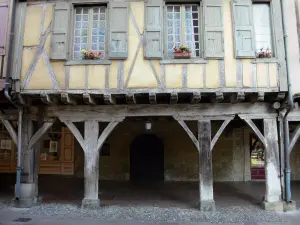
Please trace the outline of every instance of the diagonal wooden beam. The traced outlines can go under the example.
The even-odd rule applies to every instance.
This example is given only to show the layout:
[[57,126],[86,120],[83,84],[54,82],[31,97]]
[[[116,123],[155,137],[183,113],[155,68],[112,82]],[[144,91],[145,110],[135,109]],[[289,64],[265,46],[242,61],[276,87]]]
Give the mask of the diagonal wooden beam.
[[191,131],[183,120],[178,119],[174,117],[174,119],[178,121],[178,122],[188,135],[191,139],[193,142],[195,146],[199,153],[199,142],[198,140]]
[[12,139],[17,146],[17,133],[10,121],[2,119],[1,122],[2,122],[6,129],[9,133]]
[[85,152],[86,147],[85,144],[84,140],[81,134],[78,129],[73,123],[73,122],[62,120],[60,117],[60,120],[66,124],[66,125],[70,130],[77,140],[81,146],[84,152]]
[[221,126],[213,138],[211,142],[211,151],[212,151],[214,146],[222,133],[226,127],[230,122],[232,120],[225,120],[222,124]]
[[45,122],[40,129],[36,132],[35,133],[31,138],[29,142],[29,149],[33,147],[40,139],[47,131],[53,124],[53,122]]
[[257,127],[251,119],[246,118],[242,118],[252,129],[258,137],[261,140],[265,147],[266,147],[266,142],[265,138]]
[[296,128],[292,135],[292,138],[290,142],[288,150],[290,151],[288,152],[291,152],[294,146],[300,135],[300,123]]
[[114,121],[110,122],[101,134],[98,140],[97,145],[97,150],[99,151],[102,146],[104,142],[107,138],[109,135],[113,130],[120,122],[121,121]]

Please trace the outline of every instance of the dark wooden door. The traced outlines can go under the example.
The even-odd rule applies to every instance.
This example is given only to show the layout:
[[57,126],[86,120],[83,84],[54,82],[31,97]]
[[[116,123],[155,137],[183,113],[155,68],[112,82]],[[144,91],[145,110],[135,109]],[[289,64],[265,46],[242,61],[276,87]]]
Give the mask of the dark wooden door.
[[130,180],[135,181],[164,181],[164,154],[163,143],[156,135],[152,134],[145,134],[139,136],[135,138],[131,144],[130,149]]

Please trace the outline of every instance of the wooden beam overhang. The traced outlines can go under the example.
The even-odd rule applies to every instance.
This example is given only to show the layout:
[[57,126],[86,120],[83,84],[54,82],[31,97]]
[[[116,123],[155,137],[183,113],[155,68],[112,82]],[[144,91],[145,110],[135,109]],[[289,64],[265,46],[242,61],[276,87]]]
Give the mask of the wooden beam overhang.
[[[231,89],[222,88],[218,89],[191,89],[183,88],[181,89],[127,89],[121,90],[117,89],[93,90],[66,90],[62,91],[46,90],[23,90],[19,98],[13,98],[16,99],[22,99],[17,101],[27,105],[30,100],[35,101],[34,105],[40,104],[51,105],[79,105],[83,104],[92,105],[100,105],[129,104],[179,104],[187,104],[220,103],[231,103],[233,104],[243,102],[268,102],[273,103],[277,101],[281,102],[286,93],[278,93],[273,90],[268,91],[268,89],[242,89],[244,88],[234,89],[230,92]],[[35,102],[38,96],[40,99],[40,103]],[[60,94],[60,102],[58,97]],[[136,100],[138,95],[138,103]],[[115,102],[117,98],[119,102]]]

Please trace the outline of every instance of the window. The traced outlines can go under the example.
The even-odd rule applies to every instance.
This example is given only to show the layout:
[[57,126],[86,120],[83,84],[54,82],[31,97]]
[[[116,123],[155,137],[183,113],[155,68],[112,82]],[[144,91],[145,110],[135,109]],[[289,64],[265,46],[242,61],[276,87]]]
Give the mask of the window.
[[85,50],[92,51],[95,53],[101,52],[101,58],[105,58],[106,47],[105,45],[106,41],[107,25],[107,13],[106,6],[98,6],[94,7],[75,7],[74,37],[73,56],[76,59],[81,59],[82,55],[81,50]]
[[170,4],[166,5],[166,9],[167,37],[166,36],[167,44],[167,53],[168,57],[173,57],[173,48],[182,45],[187,45],[191,49],[192,57],[200,57],[200,26],[199,5],[195,4],[169,5]]
[[270,7],[269,3],[254,3],[253,6],[253,18],[254,24],[255,40],[256,52],[259,52],[261,48],[265,49],[269,48],[272,51],[271,22]]

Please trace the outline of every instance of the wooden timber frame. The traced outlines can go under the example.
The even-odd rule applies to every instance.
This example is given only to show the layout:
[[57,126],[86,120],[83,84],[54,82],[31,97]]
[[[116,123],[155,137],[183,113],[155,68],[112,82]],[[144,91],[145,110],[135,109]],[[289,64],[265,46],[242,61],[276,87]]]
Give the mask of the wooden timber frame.
[[[170,104],[177,100],[173,95],[173,101],[168,104],[156,104],[156,95],[151,93],[151,100],[152,104],[143,105],[139,104],[134,104],[136,100],[133,94],[127,98],[129,104],[123,105],[95,105],[91,104],[87,105],[51,105],[44,108],[44,114],[45,118],[58,118],[67,125],[83,149],[85,156],[84,174],[85,178],[85,187],[84,198],[82,201],[82,207],[98,208],[100,204],[100,199],[98,199],[98,176],[99,150],[106,139],[116,126],[127,117],[173,117],[181,126],[186,132],[193,142],[199,154],[200,167],[199,170],[199,208],[203,211],[210,211],[215,209],[215,204],[213,194],[212,151],[212,150],[220,136],[226,127],[234,118],[238,116],[246,122],[251,127],[266,146],[267,152],[267,170],[267,184],[265,202],[271,204],[280,202],[281,188],[279,178],[273,179],[273,175],[277,173],[278,159],[277,126],[276,121],[277,115],[276,111],[270,103],[259,102],[255,103],[245,103],[233,104],[229,103],[187,104]],[[224,121],[217,132],[214,137],[211,137],[211,121],[220,120]],[[186,125],[185,121],[197,121],[198,125],[198,137],[195,136]],[[263,119],[265,127],[263,136],[251,119]],[[82,135],[74,123],[84,122],[84,135]],[[105,122],[109,124],[100,135],[99,131],[99,122]],[[33,113],[38,111],[38,107],[31,107]],[[194,101],[198,101],[201,96],[195,95]]]
[[[79,143],[84,152],[85,158],[84,171],[85,181],[85,185],[84,197],[82,201],[82,207],[97,208],[101,205],[98,197],[99,157],[99,150],[107,138],[117,125],[127,117],[173,117],[186,132],[193,142],[199,154],[199,208],[203,211],[210,211],[215,209],[213,190],[212,151],[218,139],[226,127],[234,118],[239,117],[245,121],[254,131],[264,144],[266,148],[266,194],[264,204],[282,204],[281,199],[281,187],[279,175],[278,137],[277,134],[277,113],[270,103],[263,102],[231,104],[232,103],[184,104],[157,104],[153,93],[152,100],[153,104],[142,105],[133,103],[136,101],[134,95],[127,99],[132,104],[120,105],[96,105],[92,104],[84,105],[76,105],[72,104],[64,105],[49,105],[43,107],[43,121],[46,121],[34,135],[32,131],[32,120],[37,120],[41,108],[34,106],[28,108],[28,112],[24,115],[24,127],[23,148],[27,155],[24,158],[24,175],[23,184],[32,185],[33,198],[37,198],[37,177],[33,161],[34,157],[34,147],[40,138],[51,126],[55,118],[65,123]],[[193,134],[184,121],[197,121],[198,125],[198,138]],[[211,121],[224,121],[213,138],[211,135]],[[255,119],[262,119],[264,124],[264,130],[263,135],[253,121]],[[77,122],[84,122],[84,131],[83,136],[76,126]],[[99,127],[100,122],[108,123],[107,127],[100,134]],[[195,95],[194,101],[198,101],[201,96]],[[295,133],[299,135],[299,127]],[[2,114],[1,119],[6,119]],[[177,98],[173,96],[175,102]]]

